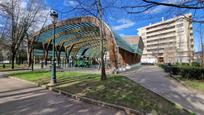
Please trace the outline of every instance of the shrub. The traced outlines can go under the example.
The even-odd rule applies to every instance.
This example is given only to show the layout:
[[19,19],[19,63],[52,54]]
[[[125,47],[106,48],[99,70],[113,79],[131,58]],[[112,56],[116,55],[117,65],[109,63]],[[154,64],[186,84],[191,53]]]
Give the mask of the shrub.
[[3,68],[5,68],[5,64],[3,64]]
[[171,66],[165,64],[161,67],[163,68],[165,72],[170,72],[171,70]]
[[200,68],[195,66],[181,65],[174,65],[172,66],[168,65],[164,64],[166,65],[162,64],[164,65],[159,65],[160,67],[164,69],[165,72],[168,72],[174,75],[181,75],[181,77],[188,79],[204,80],[204,68]]
[[162,64],[157,65],[162,68],[163,70],[165,65],[163,64]]
[[171,66],[171,70],[170,68],[172,74],[174,75],[178,75],[180,72],[180,68],[177,66]]
[[199,80],[203,79],[204,71],[204,69],[203,68],[193,67],[180,67],[181,75],[183,78],[191,79],[195,79]]
[[194,67],[200,67],[200,63],[196,62],[193,62],[190,64]]
[[176,62],[175,65],[180,65],[180,63],[178,62]]
[[189,66],[189,63],[181,63],[182,66]]

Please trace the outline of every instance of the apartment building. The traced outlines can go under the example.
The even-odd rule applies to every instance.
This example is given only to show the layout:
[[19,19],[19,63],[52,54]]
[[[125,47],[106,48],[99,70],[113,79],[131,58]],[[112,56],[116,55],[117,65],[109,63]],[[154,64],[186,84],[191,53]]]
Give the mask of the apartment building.
[[190,14],[180,16],[176,17],[166,20],[162,19],[162,21],[157,23],[146,26],[138,29],[138,35],[142,37],[144,44],[144,48],[142,57],[141,62],[146,63],[174,63],[178,62],[185,63],[189,63],[193,61],[194,44],[192,26],[192,22],[190,22],[192,15]]

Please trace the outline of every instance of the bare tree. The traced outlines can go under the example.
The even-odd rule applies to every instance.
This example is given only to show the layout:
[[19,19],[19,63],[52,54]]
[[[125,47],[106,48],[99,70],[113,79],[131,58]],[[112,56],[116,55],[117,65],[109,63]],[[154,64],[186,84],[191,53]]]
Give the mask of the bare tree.
[[41,17],[41,20],[38,20],[38,24],[36,25],[39,25],[30,29],[32,31],[28,31],[30,32],[26,34],[27,49],[27,55],[28,67],[32,66],[30,65],[33,64],[33,55],[32,55],[34,50],[33,47],[33,43],[34,45],[35,38],[33,38],[32,33],[40,28],[40,33],[47,24],[48,26],[48,20],[49,12],[47,11],[48,12],[42,12],[46,14],[40,15],[42,14],[38,15]]
[[102,29],[103,28],[103,24],[104,14],[103,9],[106,7],[103,7],[100,0],[93,0],[89,1],[89,3],[86,2],[88,1],[82,0],[77,0],[75,1],[77,5],[75,7],[74,6],[72,10],[71,10],[67,12],[74,11],[79,12],[80,15],[91,15],[97,18],[98,18],[99,22],[100,22],[99,25],[100,41],[100,51],[101,57],[100,59],[101,63],[100,61],[101,67],[101,80],[106,80],[107,78],[105,68],[104,53],[105,55],[104,40],[104,35],[103,35],[104,33]]
[[175,1],[167,0],[163,1],[153,0],[143,0],[134,2],[136,4],[126,5],[122,6],[122,8],[126,10],[127,13],[131,14],[135,14],[147,12],[153,10],[155,7],[164,6],[169,8],[169,12],[167,13],[165,12],[167,15],[170,14],[170,10],[175,15],[177,12],[177,15],[181,15],[186,12],[191,11],[194,13],[194,18],[192,19],[190,19],[190,21],[200,23],[204,23],[204,18],[203,20],[204,13],[199,15],[195,16],[198,10],[201,12],[204,12],[203,10],[204,8],[204,1],[202,0],[185,0]]
[[103,34],[102,30],[103,26],[102,21],[102,10],[101,1],[99,0],[97,0],[97,4],[98,18],[100,22],[100,44],[101,58],[101,80],[106,80],[107,78],[105,70],[104,54],[104,47]]
[[10,50],[11,54],[11,59],[12,67],[10,68],[14,69],[14,62],[16,55],[17,52],[23,40],[25,39],[26,35],[35,22],[38,14],[42,7],[38,2],[40,1],[30,0],[32,1],[16,0],[12,0],[8,1],[0,2],[0,7],[1,11],[0,14],[1,18],[3,16],[9,19],[9,23],[6,23],[9,25],[8,28],[9,35],[7,39],[9,41],[8,46]]

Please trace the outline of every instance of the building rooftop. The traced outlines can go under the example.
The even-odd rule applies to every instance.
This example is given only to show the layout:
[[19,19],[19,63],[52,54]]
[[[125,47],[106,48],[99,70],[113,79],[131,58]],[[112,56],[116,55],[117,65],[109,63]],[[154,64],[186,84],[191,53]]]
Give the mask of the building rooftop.
[[[169,23],[176,20],[177,19],[184,17],[189,17],[193,15],[190,13],[188,14],[182,15],[171,18],[166,20],[162,19],[162,20],[153,24],[148,25],[140,28],[138,28],[138,31],[141,29],[150,27],[155,26],[157,26],[161,24],[168,23]],[[162,18],[163,18],[163,17],[162,16]]]

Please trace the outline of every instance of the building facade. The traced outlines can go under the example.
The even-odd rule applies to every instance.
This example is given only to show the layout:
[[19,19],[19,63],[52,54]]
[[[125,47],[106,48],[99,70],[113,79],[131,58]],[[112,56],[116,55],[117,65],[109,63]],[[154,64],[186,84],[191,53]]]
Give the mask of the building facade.
[[186,15],[175,17],[167,20],[163,20],[160,22],[143,27],[138,29],[138,35],[142,37],[144,44],[144,48],[142,57],[141,62],[146,63],[177,63],[175,62],[184,63],[189,63],[193,61],[194,43],[192,27],[192,22],[190,21],[192,17],[192,15],[190,14],[186,14]]
[[30,49],[29,55],[42,56],[46,65],[49,60],[49,58],[52,54],[52,49],[54,45],[56,52],[56,62],[60,65],[61,61],[64,61],[60,59],[65,57],[65,63],[69,64],[69,62],[75,60],[75,62],[80,59],[89,59],[95,62],[97,62],[99,66],[101,63],[100,38],[100,29],[103,35],[104,41],[104,49],[107,57],[105,60],[107,68],[114,70],[112,71],[118,70],[127,66],[136,64],[140,62],[142,51],[139,47],[134,47],[123,39],[120,35],[112,31],[108,25],[104,21],[102,24],[102,29],[100,21],[97,18],[89,16],[84,16],[80,17],[77,17],[57,22],[55,29],[55,35],[53,35],[53,25],[51,24],[39,31],[34,33],[33,34],[30,42],[33,46],[34,51]]
[[131,45],[136,48],[141,50],[141,52],[140,50],[141,54],[144,47],[144,45],[141,37],[140,36],[132,35],[130,36],[123,36],[123,39]]

